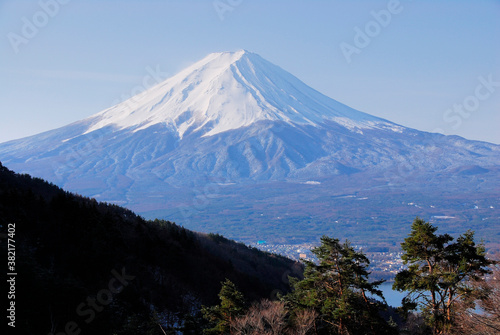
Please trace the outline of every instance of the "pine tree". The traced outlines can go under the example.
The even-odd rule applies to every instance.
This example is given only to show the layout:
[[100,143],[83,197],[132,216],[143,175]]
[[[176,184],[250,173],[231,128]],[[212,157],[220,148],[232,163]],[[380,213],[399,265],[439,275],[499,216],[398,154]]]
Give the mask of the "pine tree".
[[454,306],[461,300],[472,294],[470,286],[465,284],[469,279],[480,280],[488,271],[486,267],[492,263],[485,256],[485,250],[482,244],[476,245],[474,241],[474,232],[468,231],[459,237],[456,242],[452,244],[453,238],[449,234],[436,235],[437,227],[417,217],[412,225],[410,234],[401,245],[403,250],[403,263],[409,265],[408,269],[402,271],[397,274],[393,288],[400,291],[408,291],[407,295],[403,300],[403,308],[408,311],[416,309],[419,304],[428,323],[432,328],[434,334],[442,334],[448,331],[454,322]]
[[220,304],[212,307],[203,307],[202,310],[203,317],[212,324],[212,328],[207,329],[203,332],[206,334],[229,334],[231,322],[238,316],[244,314],[246,307],[244,296],[237,288],[235,284],[228,279],[221,283],[222,287],[219,294]]
[[318,328],[320,332],[338,334],[380,334],[391,333],[391,329],[388,325],[379,315],[381,304],[375,300],[368,297],[368,293],[378,296],[383,299],[382,293],[377,287],[384,281],[370,282],[368,269],[369,261],[363,253],[355,250],[348,241],[341,244],[338,239],[322,236],[320,247],[313,249],[313,253],[317,256],[319,264],[307,262],[303,280],[290,279],[294,291],[284,298],[297,311],[308,309],[315,310],[319,316]]

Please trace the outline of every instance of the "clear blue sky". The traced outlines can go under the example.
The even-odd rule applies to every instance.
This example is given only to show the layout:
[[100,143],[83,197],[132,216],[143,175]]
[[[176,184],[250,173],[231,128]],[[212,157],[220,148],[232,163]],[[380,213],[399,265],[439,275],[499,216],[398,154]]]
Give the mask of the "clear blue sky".
[[[0,142],[22,137],[59,127],[97,113],[141,89],[144,78],[156,69],[160,71],[159,76],[171,75],[212,52],[245,49],[255,52],[293,74],[317,90],[356,109],[420,130],[457,134],[467,138],[500,143],[500,1],[475,0],[421,1],[397,0],[380,1],[210,0],[199,1],[181,0],[142,1],[122,0],[109,1],[57,0],[24,1],[2,0],[0,7]],[[342,50],[348,44],[356,49],[348,62]],[[369,36],[369,44],[359,38],[355,40],[357,28]],[[382,24],[377,22],[371,12],[392,14],[381,18]]]

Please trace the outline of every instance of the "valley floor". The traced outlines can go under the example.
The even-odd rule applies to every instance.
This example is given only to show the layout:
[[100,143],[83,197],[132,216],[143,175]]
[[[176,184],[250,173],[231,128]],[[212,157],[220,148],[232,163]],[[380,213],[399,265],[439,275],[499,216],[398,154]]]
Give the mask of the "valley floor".
[[[390,282],[394,279],[395,275],[405,267],[402,262],[401,258],[402,252],[367,252],[366,255],[370,261],[371,278],[375,280],[384,279]],[[319,246],[313,243],[295,244],[269,244],[264,241],[260,241],[249,245],[263,251],[281,255],[297,261],[304,260],[314,261],[316,259],[310,249]],[[362,250],[365,249],[362,245],[358,245],[353,246]]]

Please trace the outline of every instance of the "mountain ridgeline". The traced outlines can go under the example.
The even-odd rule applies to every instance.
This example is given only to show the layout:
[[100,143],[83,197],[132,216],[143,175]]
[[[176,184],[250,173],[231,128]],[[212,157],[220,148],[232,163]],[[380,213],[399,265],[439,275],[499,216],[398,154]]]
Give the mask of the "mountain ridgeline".
[[[482,237],[494,236],[500,233],[493,219],[500,215],[498,203],[500,176],[500,145],[415,130],[356,110],[318,92],[291,74],[254,53],[242,51],[213,53],[166,80],[127,100],[89,117],[64,127],[29,137],[0,144],[0,160],[11,169],[48,180],[67,190],[126,207],[148,218],[163,218],[183,222],[186,227],[199,231],[216,232],[247,242],[262,240],[278,243],[311,242],[325,234],[348,238],[358,243],[366,242],[366,231],[380,240],[389,232],[392,244],[404,236],[394,216],[407,223],[416,216],[437,218],[450,228],[461,230],[467,222]],[[491,229],[486,234],[476,227]]]
[[147,333],[149,328],[158,328],[157,323],[180,326],[183,320],[195,319],[201,304],[211,305],[216,302],[221,282],[227,278],[236,283],[249,299],[271,298],[275,293],[288,291],[287,275],[301,276],[302,267],[288,259],[256,250],[226,239],[220,235],[195,233],[168,221],[147,221],[126,209],[69,193],[40,179],[14,173],[0,164],[0,223],[2,231],[2,249],[7,255],[7,227],[15,224],[16,266],[17,277],[16,290],[17,330],[24,334],[58,334],[81,329],[86,334],[109,334],[113,331],[128,335],[127,329],[142,330]]

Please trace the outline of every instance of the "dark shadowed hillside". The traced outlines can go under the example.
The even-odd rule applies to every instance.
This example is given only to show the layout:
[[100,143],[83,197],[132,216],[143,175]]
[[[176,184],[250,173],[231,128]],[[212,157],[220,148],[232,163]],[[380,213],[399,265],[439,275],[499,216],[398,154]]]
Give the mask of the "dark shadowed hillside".
[[15,173],[0,165],[0,221],[2,233],[2,248],[6,256],[8,224],[15,223],[16,269],[16,329],[26,334],[71,333],[81,329],[83,334],[129,334],[128,329],[142,329],[149,334],[163,333],[157,323],[181,326],[180,320],[189,320],[183,325],[195,328],[196,312],[201,304],[215,304],[220,287],[220,282],[229,277],[249,299],[269,298],[278,291],[286,291],[289,285],[282,279],[292,272],[300,273],[301,267],[288,259],[258,251],[226,239],[219,235],[194,233],[168,221],[147,221],[128,210],[72,194],[42,180]]

